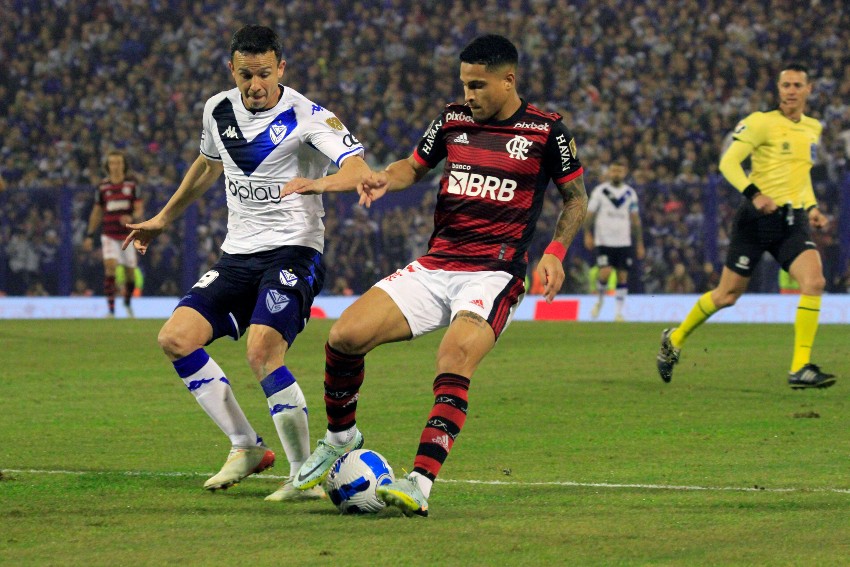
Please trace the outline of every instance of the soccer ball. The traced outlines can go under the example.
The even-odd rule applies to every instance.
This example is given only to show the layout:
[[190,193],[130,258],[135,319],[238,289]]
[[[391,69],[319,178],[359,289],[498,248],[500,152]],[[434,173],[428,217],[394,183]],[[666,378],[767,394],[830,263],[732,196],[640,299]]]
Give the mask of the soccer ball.
[[376,490],[378,486],[390,483],[395,480],[393,471],[382,455],[370,450],[360,449],[348,452],[337,460],[332,466],[324,485],[325,490],[331,500],[343,514],[367,514],[376,513],[385,507],[385,503],[377,497]]

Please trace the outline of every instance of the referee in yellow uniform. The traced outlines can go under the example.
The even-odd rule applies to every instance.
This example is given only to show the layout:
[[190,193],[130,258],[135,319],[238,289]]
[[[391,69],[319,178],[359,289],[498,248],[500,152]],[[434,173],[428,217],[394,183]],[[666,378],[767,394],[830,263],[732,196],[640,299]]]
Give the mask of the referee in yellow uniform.
[[[818,210],[810,175],[822,127],[817,120],[802,114],[812,89],[807,69],[803,65],[792,64],[783,69],[778,79],[779,108],[773,111],[752,113],[738,124],[733,133],[733,142],[721,159],[719,167],[725,178],[747,198],[735,216],[727,259],[717,288],[702,295],[679,327],[664,330],[656,365],[663,381],[670,382],[675,364],[679,361],[681,346],[694,330],[720,309],[733,305],[746,289],[755,267],[764,252],[769,252],[800,285],[801,295],[796,314],[794,349],[788,380],[792,389],[825,388],[835,384],[835,377],[809,361],[818,325],[821,298],[825,284],[820,256],[809,234],[809,227],[825,228],[829,220]],[[751,156],[752,172],[748,177],[740,163]]]

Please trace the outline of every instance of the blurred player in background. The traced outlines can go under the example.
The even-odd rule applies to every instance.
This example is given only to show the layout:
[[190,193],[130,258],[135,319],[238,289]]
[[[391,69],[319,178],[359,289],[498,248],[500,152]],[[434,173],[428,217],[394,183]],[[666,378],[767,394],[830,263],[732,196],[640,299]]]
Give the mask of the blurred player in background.
[[[239,405],[224,373],[203,347],[225,335],[238,340],[248,328],[247,359],[266,396],[272,419],[294,475],[310,453],[307,408],[302,390],[284,362],[284,356],[309,318],[312,301],[322,288],[325,272],[321,261],[324,243],[323,208],[320,195],[283,195],[284,186],[352,189],[369,170],[363,158],[364,148],[333,113],[279,83],[285,72],[281,43],[276,33],[267,27],[248,25],[236,32],[231,41],[229,67],[237,88],[214,95],[205,105],[199,155],[170,200],[154,218],[132,226],[127,241],[144,254],[151,240],[177,219],[187,206],[202,196],[224,172],[228,212],[228,231],[219,261],[186,293],[160,332],[158,341],[192,395],[230,440],[232,448],[222,470],[204,483],[207,490],[226,489],[249,475],[273,466],[275,456],[253,429]],[[274,501],[324,497],[323,490],[295,491],[288,481],[266,499]],[[341,168],[337,174],[325,177],[331,161]]]
[[115,317],[116,279],[117,265],[123,266],[125,282],[123,292],[124,305],[128,316],[133,317],[131,301],[135,288],[137,261],[137,252],[133,249],[122,249],[122,243],[129,233],[127,227],[129,223],[140,221],[143,217],[143,205],[137,180],[130,172],[125,154],[117,149],[107,152],[104,167],[106,176],[101,182],[95,194],[94,204],[88,222],[86,237],[83,242],[83,251],[90,252],[93,248],[93,240],[97,229],[102,223],[101,244],[104,266],[104,291],[108,305],[108,317]]
[[541,111],[520,98],[516,91],[518,55],[515,46],[503,36],[487,35],[477,38],[460,53],[460,75],[466,104],[451,104],[429,125],[413,154],[368,177],[361,185],[361,201],[370,202],[389,191],[402,190],[414,184],[445,159],[434,219],[436,225],[426,254],[377,283],[345,311],[332,328],[326,348],[325,399],[329,430],[295,478],[296,487],[307,489],[321,482],[338,456],[363,445],[363,437],[356,425],[355,414],[364,372],[364,356],[380,344],[408,340],[448,326],[437,353],[434,403],[420,438],[412,472],[404,478],[376,489],[381,499],[408,514],[427,515],[430,489],[466,419],[468,391],[473,373],[509,323],[523,295],[529,246],[550,180],[554,180],[564,204],[551,242],[538,265],[546,297],[550,302],[564,282],[563,258],[586,213],[587,198],[574,140],[559,115]]
[[623,308],[628,291],[628,274],[633,262],[633,255],[642,260],[645,254],[637,193],[632,187],[623,182],[627,173],[627,163],[625,159],[620,158],[613,161],[607,170],[609,180],[598,185],[592,190],[588,205],[588,213],[584,222],[584,239],[586,248],[595,251],[598,272],[596,286],[598,299],[592,310],[592,318],[597,319],[602,307],[612,269],[616,271],[617,282],[616,291],[616,321],[623,321]]
[[[794,325],[794,349],[788,379],[789,385],[794,389],[830,387],[835,383],[835,377],[820,370],[810,359],[818,324],[821,299],[825,284],[820,256],[808,228],[825,229],[829,220],[819,211],[813,190],[810,173],[823,126],[817,120],[803,114],[812,87],[807,68],[793,63],[782,70],[778,78],[779,108],[769,112],[754,112],[739,123],[733,133],[733,142],[720,160],[720,170],[729,182],[746,197],[735,216],[726,262],[717,288],[701,296],[679,328],[663,330],[657,365],[662,380],[669,382],[685,341],[694,330],[720,309],[733,305],[746,289],[754,269],[765,251],[769,252],[800,285],[800,297]],[[752,171],[748,177],[741,162],[751,155]]]

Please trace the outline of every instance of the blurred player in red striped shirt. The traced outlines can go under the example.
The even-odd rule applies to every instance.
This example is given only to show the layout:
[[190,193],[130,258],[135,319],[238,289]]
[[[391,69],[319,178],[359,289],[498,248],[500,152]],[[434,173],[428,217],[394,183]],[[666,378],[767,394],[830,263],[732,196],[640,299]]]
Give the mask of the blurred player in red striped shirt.
[[135,290],[136,269],[138,264],[136,249],[130,248],[122,251],[122,243],[129,233],[126,224],[140,221],[143,217],[143,204],[136,179],[129,170],[126,155],[118,150],[110,150],[107,155],[104,166],[106,177],[101,181],[95,194],[94,203],[89,219],[86,237],[83,243],[83,250],[87,252],[93,250],[93,240],[97,229],[102,224],[101,243],[105,273],[104,278],[104,293],[107,297],[109,317],[115,317],[116,271],[119,264],[124,267],[125,284],[123,292],[124,304],[128,316],[133,317],[131,299]]

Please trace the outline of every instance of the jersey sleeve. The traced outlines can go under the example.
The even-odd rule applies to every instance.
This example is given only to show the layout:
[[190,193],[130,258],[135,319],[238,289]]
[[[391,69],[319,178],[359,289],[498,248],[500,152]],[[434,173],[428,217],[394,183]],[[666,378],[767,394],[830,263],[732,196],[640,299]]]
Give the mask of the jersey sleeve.
[[583,168],[577,154],[576,143],[571,133],[561,120],[557,120],[554,124],[545,148],[543,165],[548,175],[559,185],[570,181],[583,174]]
[[338,168],[346,158],[353,155],[365,155],[365,149],[361,143],[332,112],[324,110],[310,116],[303,133],[303,140],[312,147],[320,152],[333,162]]
[[764,114],[760,112],[756,112],[746,117],[737,124],[732,134],[733,139],[748,144],[754,148],[756,148],[764,143],[766,132]]
[[440,116],[431,122],[423,135],[414,151],[413,156],[420,164],[432,169],[438,165],[447,155],[447,149],[445,141],[445,136],[443,127],[446,122],[444,111]]
[[212,114],[213,104],[212,99],[207,101],[204,110],[202,122],[202,128],[200,138],[200,153],[209,159],[221,161],[220,153],[215,144],[215,140],[213,134],[214,128]]
[[629,191],[631,202],[630,201],[629,212],[632,213],[639,213],[639,202],[638,198],[637,193],[633,188],[630,188]]

